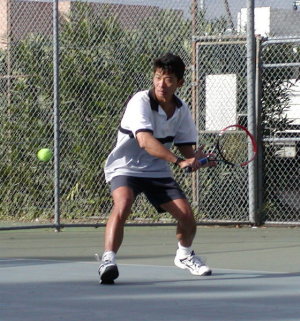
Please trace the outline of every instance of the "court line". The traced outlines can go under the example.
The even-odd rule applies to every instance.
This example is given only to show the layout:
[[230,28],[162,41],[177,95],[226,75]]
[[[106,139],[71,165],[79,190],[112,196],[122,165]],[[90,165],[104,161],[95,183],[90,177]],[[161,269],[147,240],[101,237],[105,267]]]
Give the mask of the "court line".
[[[27,258],[0,258],[0,264],[2,262],[1,261],[6,262],[30,261],[37,262],[45,262],[66,263],[70,263],[75,264],[73,263],[88,264],[96,264],[100,262],[94,261],[74,261],[63,259],[62,260],[56,259],[49,259]],[[254,270],[241,269],[215,268],[212,267],[213,272],[214,271],[223,272],[221,271],[230,272],[240,273],[263,274],[287,274],[287,272],[278,272]],[[121,263],[116,263],[120,266],[144,267],[161,268],[176,268],[175,265],[155,265],[151,264]]]

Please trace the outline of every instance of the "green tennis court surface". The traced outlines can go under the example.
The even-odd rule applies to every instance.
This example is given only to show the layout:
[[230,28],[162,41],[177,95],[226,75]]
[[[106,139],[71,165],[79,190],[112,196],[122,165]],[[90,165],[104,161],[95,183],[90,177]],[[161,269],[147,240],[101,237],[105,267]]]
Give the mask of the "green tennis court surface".
[[255,320],[282,321],[299,320],[300,270],[299,242],[300,230],[296,228],[262,228],[254,229],[247,227],[239,228],[199,227],[194,246],[195,250],[205,258],[214,271],[211,277],[197,277],[175,267],[173,263],[176,248],[175,227],[127,227],[124,242],[118,257],[120,276],[115,285],[99,285],[97,273],[98,264],[93,257],[96,252],[101,253],[104,229],[66,229],[59,234],[49,230],[4,231],[0,233],[0,321],[47,321],[62,320],[66,321],[123,320],[137,321],[148,320],[212,320],[216,321]]

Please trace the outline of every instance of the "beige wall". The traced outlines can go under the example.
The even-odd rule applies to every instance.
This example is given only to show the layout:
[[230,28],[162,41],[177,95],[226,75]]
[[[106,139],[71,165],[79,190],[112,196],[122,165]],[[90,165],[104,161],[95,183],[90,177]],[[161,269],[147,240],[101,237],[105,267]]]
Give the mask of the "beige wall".
[[[31,33],[36,32],[43,34],[52,34],[52,23],[53,7],[52,3],[28,1],[22,1],[15,2],[11,0],[0,0],[0,48],[7,48],[9,37],[9,31],[11,36],[11,40],[18,40]],[[65,1],[59,3],[59,13],[66,18],[71,8],[71,2]],[[10,6],[10,15],[9,12],[9,4]]]
[[0,48],[6,47],[7,45],[7,39],[8,21],[8,15],[7,0],[0,0]]

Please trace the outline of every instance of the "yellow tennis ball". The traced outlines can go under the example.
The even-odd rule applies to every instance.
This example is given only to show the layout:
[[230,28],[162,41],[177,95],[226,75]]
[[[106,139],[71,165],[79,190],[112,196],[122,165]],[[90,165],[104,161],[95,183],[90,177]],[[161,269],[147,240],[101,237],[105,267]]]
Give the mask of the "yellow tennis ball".
[[43,148],[38,151],[37,156],[40,161],[46,162],[50,160],[53,156],[53,154],[51,150],[52,149],[47,148]]

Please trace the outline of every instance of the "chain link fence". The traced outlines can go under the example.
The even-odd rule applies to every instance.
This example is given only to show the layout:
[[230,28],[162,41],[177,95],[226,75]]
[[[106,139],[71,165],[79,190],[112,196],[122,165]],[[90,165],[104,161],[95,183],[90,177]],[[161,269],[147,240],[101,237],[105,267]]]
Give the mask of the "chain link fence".
[[[112,206],[109,190],[104,178],[103,168],[106,157],[115,143],[117,130],[126,101],[134,92],[151,87],[151,66],[153,59],[168,51],[180,55],[187,65],[186,82],[179,95],[191,106],[199,132],[199,143],[210,144],[216,130],[225,121],[247,125],[247,56],[246,47],[247,1],[227,0],[206,1],[194,0],[150,0],[146,3],[137,0],[84,2],[80,1],[58,1],[58,38],[53,29],[54,6],[53,2],[0,0],[0,123],[0,216],[3,226],[9,221],[8,225],[36,222],[37,227],[55,223],[55,209],[59,208],[61,224],[77,223],[104,224]],[[249,175],[247,169],[233,169],[221,166],[216,169],[206,170],[188,176],[175,169],[175,176],[191,200],[199,222],[249,222]],[[283,113],[278,116],[275,111],[267,114],[259,113],[262,120],[261,142],[264,140],[264,159],[259,161],[264,164],[264,191],[260,206],[265,216],[261,221],[299,222],[299,197],[295,188],[287,195],[287,187],[275,189],[274,175],[295,187],[298,178],[291,179],[293,171],[298,170],[296,161],[287,169],[290,160],[281,156],[283,148],[269,138],[277,136],[295,138],[286,132],[291,127],[282,127]],[[299,23],[300,15],[290,2],[274,1],[256,1],[255,28],[263,39],[293,39],[300,36]],[[290,82],[297,83],[297,66],[271,69],[263,65],[270,63],[299,63],[299,54],[287,59],[283,55],[282,45],[273,45],[273,50],[261,49],[262,61],[261,83],[262,109],[277,107],[270,99],[265,105],[270,86],[279,78],[276,89]],[[134,222],[173,222],[168,215],[158,215],[141,195],[135,203],[130,219]],[[55,114],[52,103],[59,94],[59,161],[39,162],[36,156],[38,149],[46,147],[54,149]],[[278,97],[285,97],[286,101],[277,103],[287,107],[290,101],[289,89],[284,93],[278,93]],[[58,188],[54,177],[59,164],[59,200],[55,196]],[[59,87],[56,93],[54,71],[57,65],[59,72]],[[54,46],[59,47],[59,61],[53,58]],[[296,52],[300,45],[296,42],[291,45],[292,52]],[[269,20],[258,17],[269,15]]]
[[[200,140],[208,148],[214,144],[218,135],[218,131],[231,124],[237,124],[247,126],[247,88],[246,78],[247,74],[246,51],[246,39],[241,36],[218,36],[216,37],[196,37],[196,86],[196,108],[197,122]],[[248,167],[234,167],[221,165],[216,168],[200,171],[197,182],[199,193],[197,202],[205,219],[209,220],[249,222],[248,183]]]
[[268,40],[269,39],[262,39],[259,45],[261,48],[261,89],[260,110],[262,111],[261,124],[263,143],[263,184],[264,194],[262,212],[264,215],[264,220],[268,222],[280,222],[291,223],[300,221],[300,214],[299,199],[300,194],[299,183],[300,174],[299,170],[300,116],[300,71],[300,37],[296,38]]

